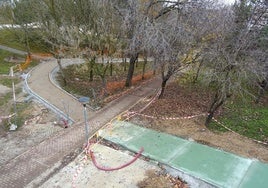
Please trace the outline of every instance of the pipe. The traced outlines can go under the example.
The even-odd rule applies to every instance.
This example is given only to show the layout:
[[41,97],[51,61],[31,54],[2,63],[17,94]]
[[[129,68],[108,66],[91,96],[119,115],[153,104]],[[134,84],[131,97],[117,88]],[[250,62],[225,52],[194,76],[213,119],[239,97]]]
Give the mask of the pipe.
[[141,153],[145,150],[143,149],[145,148],[141,147],[140,151],[135,155],[133,159],[125,164],[122,165],[114,168],[104,167],[100,166],[96,161],[94,154],[92,150],[90,150],[90,155],[93,163],[96,167],[97,168],[100,170],[107,171],[112,171],[119,170],[128,166],[136,161],[141,155]]

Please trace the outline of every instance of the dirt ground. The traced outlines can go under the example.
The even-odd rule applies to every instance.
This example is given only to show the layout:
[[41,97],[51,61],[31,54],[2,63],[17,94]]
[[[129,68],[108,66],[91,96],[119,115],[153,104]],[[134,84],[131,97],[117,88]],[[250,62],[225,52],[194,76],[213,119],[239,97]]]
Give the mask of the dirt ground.
[[46,111],[47,112],[42,112],[42,107],[34,103],[32,105],[32,113],[34,114],[31,119],[28,120],[25,125],[21,126],[17,131],[7,131],[4,133],[2,132],[0,139],[0,166],[4,164],[10,160],[18,156],[27,151],[32,147],[40,143],[63,130],[62,127],[53,123],[56,120],[54,115],[50,112]]
[[[194,115],[198,115],[206,112],[210,96],[205,93],[199,92],[192,92],[187,89],[175,86],[174,84],[170,84],[166,90],[165,97],[162,99],[154,101],[153,103],[140,113],[148,115],[157,118],[150,118],[139,115],[132,117],[130,121],[148,128],[174,135],[187,139],[191,139],[201,143],[246,157],[258,159],[265,162],[268,162],[268,147],[257,143],[247,138],[231,132],[220,133],[212,132],[204,126],[205,117],[201,116],[189,119],[179,119],[173,120],[165,119],[165,117],[184,117]],[[63,130],[63,127],[54,124],[53,122],[58,120],[50,111],[45,110],[43,106],[37,103],[32,103],[31,110],[32,118],[23,126],[17,131],[13,132],[7,132],[0,137],[0,166],[17,156],[28,150],[35,145],[56,134]],[[149,170],[146,174],[146,178],[137,185],[139,187],[179,187],[183,188],[188,187],[187,183],[183,182],[179,178],[170,176],[164,172],[154,171]],[[131,109],[130,111],[138,111],[144,107],[148,102],[150,100],[144,100]]]
[[[210,96],[204,92],[200,91],[191,90],[180,87],[174,83],[168,85],[163,99],[156,100],[144,110],[141,113],[152,117],[146,117],[139,115],[132,117],[130,121],[148,128],[174,135],[187,139],[195,140],[197,142],[207,145],[229,152],[242,156],[250,158],[254,158],[264,162],[268,162],[268,146],[257,143],[250,139],[232,132],[213,132],[204,126],[205,116],[201,116],[188,119],[176,119],[172,120],[165,117],[174,117],[176,118],[202,114],[207,111],[207,106]],[[130,111],[139,111],[149,101],[143,101],[132,109]]]
[[11,91],[11,88],[9,88],[5,86],[0,84],[0,95],[3,94],[7,93],[7,92]]
[[189,187],[186,182],[178,178],[176,178],[168,174],[164,173],[162,172],[164,171],[147,170],[145,176],[146,174],[146,178],[142,181],[139,182],[137,186],[140,188],[187,188]]

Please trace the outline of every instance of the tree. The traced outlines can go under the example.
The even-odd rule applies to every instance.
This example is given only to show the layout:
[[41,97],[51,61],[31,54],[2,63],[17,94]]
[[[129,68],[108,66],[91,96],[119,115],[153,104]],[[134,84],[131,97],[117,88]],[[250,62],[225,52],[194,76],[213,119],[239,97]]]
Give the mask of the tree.
[[[212,24],[209,25],[207,21],[214,13],[209,9],[207,2],[203,1],[202,2],[188,1],[163,1],[169,3],[164,5],[162,1],[151,1],[150,7],[153,11],[147,10],[154,13],[150,20],[147,23],[147,31],[145,31],[145,45],[147,45],[148,50],[155,60],[161,69],[162,81],[160,98],[163,96],[167,82],[173,75],[185,68],[189,65],[195,63],[200,56],[200,52],[203,45],[202,41],[204,37],[210,34]],[[157,8],[152,7],[156,4]],[[160,7],[158,3],[162,3]]]
[[81,43],[80,36],[80,29],[77,23],[78,18],[76,16],[78,12],[77,7],[75,1],[71,0],[39,0],[35,7],[36,12],[36,16],[38,19],[38,23],[40,27],[39,30],[42,34],[43,38],[51,47],[50,53],[55,57],[59,66],[60,71],[65,85],[67,84],[67,80],[64,74],[63,69],[61,63],[61,59],[66,56],[70,55],[72,56],[77,55],[79,47],[80,41]]
[[135,64],[138,59],[139,55],[144,49],[144,32],[146,29],[146,24],[147,16],[148,15],[144,14],[143,10],[146,4],[141,0],[129,0],[125,1],[119,0],[114,2],[113,6],[122,22],[121,27],[122,31],[121,36],[121,40],[122,40],[121,44],[126,47],[124,51],[126,55],[130,57],[128,72],[125,84],[126,87],[130,87],[132,84],[132,79],[135,67]]
[[[219,10],[219,18],[222,20],[218,20],[216,38],[210,42],[205,51],[205,64],[207,70],[206,74],[207,78],[207,83],[215,89],[214,96],[210,105],[207,118],[205,123],[206,127],[210,123],[215,113],[226,101],[229,98],[236,95],[243,95],[248,94],[252,95],[250,85],[252,85],[252,80],[260,80],[260,70],[263,70],[263,66],[264,64],[259,61],[260,59],[255,56],[253,48],[255,48],[254,43],[258,37],[259,31],[256,27],[259,23],[263,14],[259,15],[256,11],[256,7],[245,2],[246,1],[242,1],[236,5],[234,10],[223,9]],[[267,57],[267,53],[259,51],[259,55]]]
[[8,4],[8,0],[7,2],[3,2],[2,5],[0,2],[0,23],[3,24],[11,24],[13,23],[12,16],[12,8],[10,4],[9,2]]
[[29,41],[29,34],[31,27],[31,26],[36,20],[35,16],[35,12],[33,8],[35,5],[36,1],[32,0],[23,0],[19,1],[13,1],[15,2],[11,5],[10,5],[12,8],[11,13],[14,25],[15,24],[20,25],[21,28],[24,32],[24,36],[23,38],[28,55],[29,57],[31,53]]

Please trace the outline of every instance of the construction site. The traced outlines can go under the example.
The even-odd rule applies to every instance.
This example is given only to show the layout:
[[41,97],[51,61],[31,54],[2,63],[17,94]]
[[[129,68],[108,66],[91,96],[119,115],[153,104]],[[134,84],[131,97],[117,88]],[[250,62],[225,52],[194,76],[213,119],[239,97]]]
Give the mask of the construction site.
[[[141,87],[133,88],[98,110],[94,110],[84,107],[79,100],[62,89],[53,78],[55,73],[56,61],[50,58],[45,60],[29,72],[25,73],[22,72],[29,64],[31,58],[27,57],[25,62],[17,70],[23,73],[23,91],[27,93],[14,100],[19,101],[34,101],[28,112],[31,116],[18,131],[5,134],[1,139],[2,145],[1,164],[2,168],[1,173],[2,187],[58,187],[137,187],[149,187],[157,184],[158,187],[252,187],[252,185],[265,188],[268,165],[252,158],[246,158],[245,154],[241,156],[197,143],[193,135],[185,139],[145,128],[139,127],[141,119],[137,119],[154,102],[159,92],[159,81],[157,77],[144,82]],[[185,122],[197,118],[203,114],[193,114],[192,116],[173,118]],[[267,161],[266,146],[261,153],[258,145],[258,152],[263,154],[263,158],[261,155],[257,156],[262,161]],[[65,59],[62,64],[81,63],[80,59]],[[197,133],[207,135],[208,130],[202,126],[197,129]],[[12,118],[12,115],[0,118]]]
[[163,1],[155,0],[49,0],[21,0],[14,1],[0,0],[0,188],[59,188],[63,187],[78,188],[92,187],[117,188],[257,188],[266,188],[268,184],[268,85],[267,42],[268,26],[267,17],[268,3],[264,0],[211,1],[207,0],[198,1],[186,0]]

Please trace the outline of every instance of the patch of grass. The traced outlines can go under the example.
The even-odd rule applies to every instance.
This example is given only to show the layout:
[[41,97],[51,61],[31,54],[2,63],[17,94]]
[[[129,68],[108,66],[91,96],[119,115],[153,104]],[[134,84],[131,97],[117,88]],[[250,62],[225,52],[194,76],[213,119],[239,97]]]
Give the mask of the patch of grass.
[[[29,103],[18,103],[16,104],[17,112],[17,116],[13,116],[10,120],[10,122],[6,119],[6,120],[3,121],[3,126],[5,130],[8,130],[10,126],[10,123],[17,125],[18,127],[22,126],[27,119],[31,116],[29,112],[29,111],[33,110],[31,108],[31,104]],[[14,113],[14,109],[12,105],[11,111],[10,114]]]
[[[234,103],[229,103],[225,106],[227,107],[224,111],[223,115],[217,119],[227,127],[240,134],[250,138],[262,141],[268,142],[268,108],[265,104],[259,105],[249,102],[242,103],[240,102],[232,102]],[[227,131],[222,127],[216,124],[218,123],[213,122],[210,126],[211,129],[219,131]]]
[[[1,107],[8,103],[13,97],[13,93],[11,92],[9,92],[5,94],[0,96],[0,107]],[[16,88],[15,91],[16,96],[17,95],[22,92],[22,89],[20,88]]]
[[[225,128],[221,126],[216,122],[215,121],[211,121],[211,122],[208,126],[209,129],[215,132],[219,133],[223,132],[227,132],[228,130]],[[216,119],[222,121],[221,120],[220,118],[218,119],[218,118]]]
[[[0,30],[0,44],[4,45],[17,49],[25,51],[27,51],[27,49],[25,43],[25,34],[23,30],[21,29],[4,29]],[[28,33],[29,35],[29,40],[30,48],[31,52],[37,53],[48,52],[50,47],[49,46],[49,45],[45,43],[37,29],[29,29]]]
[[[12,53],[2,50],[0,50],[0,74],[5,74],[5,75],[9,74],[10,70],[10,67],[20,64],[18,63],[13,63],[5,61],[5,58],[12,57],[17,57],[22,59],[22,64],[24,60],[25,62],[25,57]],[[29,67],[33,67],[37,65],[40,62],[33,60],[32,61],[29,66]]]
[[8,77],[1,77],[0,81],[0,85],[1,83],[3,85],[11,88],[12,86],[12,79],[14,82],[14,84],[17,84],[21,81],[17,78],[13,78],[15,79]]
[[0,74],[8,74],[10,70],[10,67],[16,65],[15,63],[6,62],[4,59],[8,57],[15,56],[14,54],[3,50],[0,50]]
[[12,95],[12,94],[13,93],[9,92],[4,95],[0,96],[0,107],[7,103],[10,99],[11,101]]
[[20,32],[15,32],[15,30],[6,29],[2,29],[1,31],[0,29],[0,44],[15,48],[21,50],[25,50],[25,46],[26,45],[22,44],[21,39],[22,36]]
[[14,65],[14,63],[5,62],[1,61],[3,62],[0,62],[0,74],[9,74],[10,68],[10,67]]
[[[19,127],[23,125],[26,120],[30,117],[30,114],[29,112],[31,109],[30,110],[30,106],[31,108],[30,103],[17,103],[16,106],[17,110],[17,114],[16,119],[14,118],[10,121],[13,123],[14,123]],[[13,110],[14,112],[14,109]]]
[[[220,116],[216,117],[218,121],[228,128],[244,136],[261,141],[268,142],[268,101],[268,97],[266,93],[266,100],[261,104],[255,104],[253,100],[250,96],[246,95],[241,96],[237,96],[231,100],[227,100],[223,107],[223,112]],[[215,86],[214,88],[212,84],[208,86],[204,79],[201,73],[199,79],[195,84],[196,86],[208,90],[205,92],[209,93],[214,94]],[[178,84],[184,85],[190,88],[195,85],[191,86],[192,82],[192,72],[188,73],[183,75],[178,79]],[[224,132],[229,131],[213,120],[208,126],[209,129],[218,132]],[[248,90],[254,93],[254,88],[252,86],[248,86]],[[210,101],[208,105],[212,102]]]

